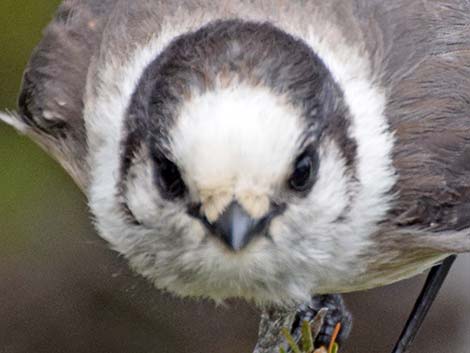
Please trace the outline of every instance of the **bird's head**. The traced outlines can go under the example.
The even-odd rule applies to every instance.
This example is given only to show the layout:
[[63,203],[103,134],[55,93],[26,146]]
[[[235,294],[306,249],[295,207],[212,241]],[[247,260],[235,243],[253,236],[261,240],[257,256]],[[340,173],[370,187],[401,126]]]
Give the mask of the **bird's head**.
[[[160,287],[185,295],[207,296],[217,299],[238,296],[262,302],[287,302],[306,299],[313,289],[318,292],[334,288],[336,280],[347,281],[347,276],[356,270],[352,264],[367,241],[361,233],[366,233],[367,223],[356,220],[359,184],[357,176],[357,143],[351,133],[353,121],[342,91],[325,65],[306,43],[270,25],[237,21],[220,21],[176,38],[146,67],[130,100],[123,125],[123,136],[119,143],[119,165],[114,174],[117,184],[108,186],[104,177],[92,187],[92,206],[100,232],[114,247],[128,258],[135,269]],[[95,157],[95,163],[104,164],[103,157]]]

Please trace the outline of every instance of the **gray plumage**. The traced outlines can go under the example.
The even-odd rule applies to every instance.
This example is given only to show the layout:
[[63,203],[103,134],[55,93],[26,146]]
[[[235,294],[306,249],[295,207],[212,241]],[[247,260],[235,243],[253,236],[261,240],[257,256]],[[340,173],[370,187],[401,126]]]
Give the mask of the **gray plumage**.
[[[390,193],[394,201],[378,232],[372,236],[376,244],[360,256],[378,278],[373,285],[381,284],[381,273],[394,268],[411,266],[415,261],[430,261],[440,254],[470,251],[470,179],[468,175],[470,162],[470,1],[360,1],[242,1],[235,5],[222,1],[181,1],[177,3],[157,1],[75,1],[64,1],[53,21],[45,31],[43,39],[34,52],[25,74],[19,102],[19,117],[26,126],[23,130],[62,163],[83,190],[89,192],[90,170],[88,151],[97,147],[90,146],[83,118],[85,88],[88,83],[89,96],[98,91],[103,79],[98,69],[103,63],[124,61],[135,47],[143,45],[159,33],[168,16],[178,14],[189,15],[195,11],[220,14],[223,19],[237,18],[237,8],[254,9],[268,13],[286,12],[293,16],[292,21],[306,22],[310,12],[328,19],[352,45],[363,49],[371,64],[371,76],[386,93],[385,116],[395,139],[392,155],[393,163],[398,179]],[[345,143],[349,120],[340,120],[325,132],[336,138],[344,155],[356,156],[354,143]],[[266,49],[274,50],[276,45],[267,39]],[[131,132],[140,128],[131,124],[128,128]],[[131,152],[129,158],[134,158],[137,153]],[[341,98],[336,98],[336,104],[341,104]]]
[[[339,18],[351,40],[363,40],[374,62],[374,72],[388,92],[387,116],[397,138],[393,160],[401,181],[396,186],[400,199],[393,211],[394,221],[398,226],[403,225],[429,230],[442,238],[447,234],[441,231],[466,229],[470,224],[470,179],[467,173],[470,167],[470,125],[468,118],[470,111],[470,67],[469,40],[470,4],[466,1],[393,1],[340,1],[326,5],[318,2],[317,6],[330,14],[332,21]],[[131,22],[142,11],[145,17],[153,17],[157,29],[160,14],[152,13],[152,7],[170,8],[174,5],[139,1],[108,1],[65,1],[58,11],[55,19],[44,32],[44,37],[33,54],[25,74],[20,100],[20,118],[31,127],[30,133],[53,154],[65,155],[60,160],[73,169],[72,174],[83,189],[87,186],[86,145],[82,116],[84,88],[91,58],[99,54],[100,44],[108,17],[112,15],[108,28],[122,20]],[[209,6],[211,3],[182,1],[180,7]],[[462,251],[469,248],[469,236],[462,236],[462,245],[456,247],[455,251]],[[136,31],[145,26],[134,26]],[[109,32],[106,36],[120,35]],[[452,250],[452,245],[442,245]],[[143,40],[147,33],[142,33]]]

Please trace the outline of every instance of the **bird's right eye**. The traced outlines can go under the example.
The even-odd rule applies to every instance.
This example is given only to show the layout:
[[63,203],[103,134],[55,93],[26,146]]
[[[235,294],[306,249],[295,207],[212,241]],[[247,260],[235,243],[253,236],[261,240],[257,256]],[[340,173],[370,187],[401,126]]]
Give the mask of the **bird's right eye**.
[[159,158],[156,158],[155,181],[160,190],[162,197],[169,199],[175,199],[183,196],[186,191],[186,187],[179,170],[176,164],[164,157],[160,156]]

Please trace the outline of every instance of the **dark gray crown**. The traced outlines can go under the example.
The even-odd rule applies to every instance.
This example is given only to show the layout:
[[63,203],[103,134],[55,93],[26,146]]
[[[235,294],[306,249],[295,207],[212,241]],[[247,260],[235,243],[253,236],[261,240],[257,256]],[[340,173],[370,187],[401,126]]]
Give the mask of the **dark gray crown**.
[[261,85],[268,88],[277,95],[285,95],[291,104],[299,108],[308,124],[305,133],[305,139],[311,139],[313,134],[317,141],[322,134],[329,134],[342,149],[348,165],[352,167],[355,154],[356,144],[346,135],[349,124],[348,112],[344,103],[342,93],[322,61],[302,40],[296,38],[268,23],[258,23],[239,20],[226,20],[213,22],[193,32],[184,34],[174,39],[170,44],[146,69],[131,100],[126,123],[127,136],[123,142],[122,180],[126,179],[127,172],[134,156],[143,142],[147,142],[151,150],[171,156],[171,151],[166,150],[168,130],[173,123],[180,104],[195,91],[199,93],[215,88],[217,80],[247,84],[254,86]]

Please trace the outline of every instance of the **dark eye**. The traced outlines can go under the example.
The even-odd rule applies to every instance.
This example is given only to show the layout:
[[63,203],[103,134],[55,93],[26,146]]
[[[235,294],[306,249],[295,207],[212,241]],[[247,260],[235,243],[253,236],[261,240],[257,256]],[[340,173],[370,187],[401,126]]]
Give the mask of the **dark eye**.
[[155,176],[157,185],[160,189],[162,196],[168,199],[174,199],[180,197],[184,195],[186,191],[186,187],[182,178],[179,170],[177,166],[172,162],[168,159],[160,156],[159,158],[156,158],[156,174]]
[[294,170],[289,180],[289,184],[290,188],[296,191],[301,192],[306,191],[312,187],[314,183],[316,178],[316,174],[318,166],[318,158],[316,153],[310,151],[306,151],[298,157],[296,161],[294,166]]

